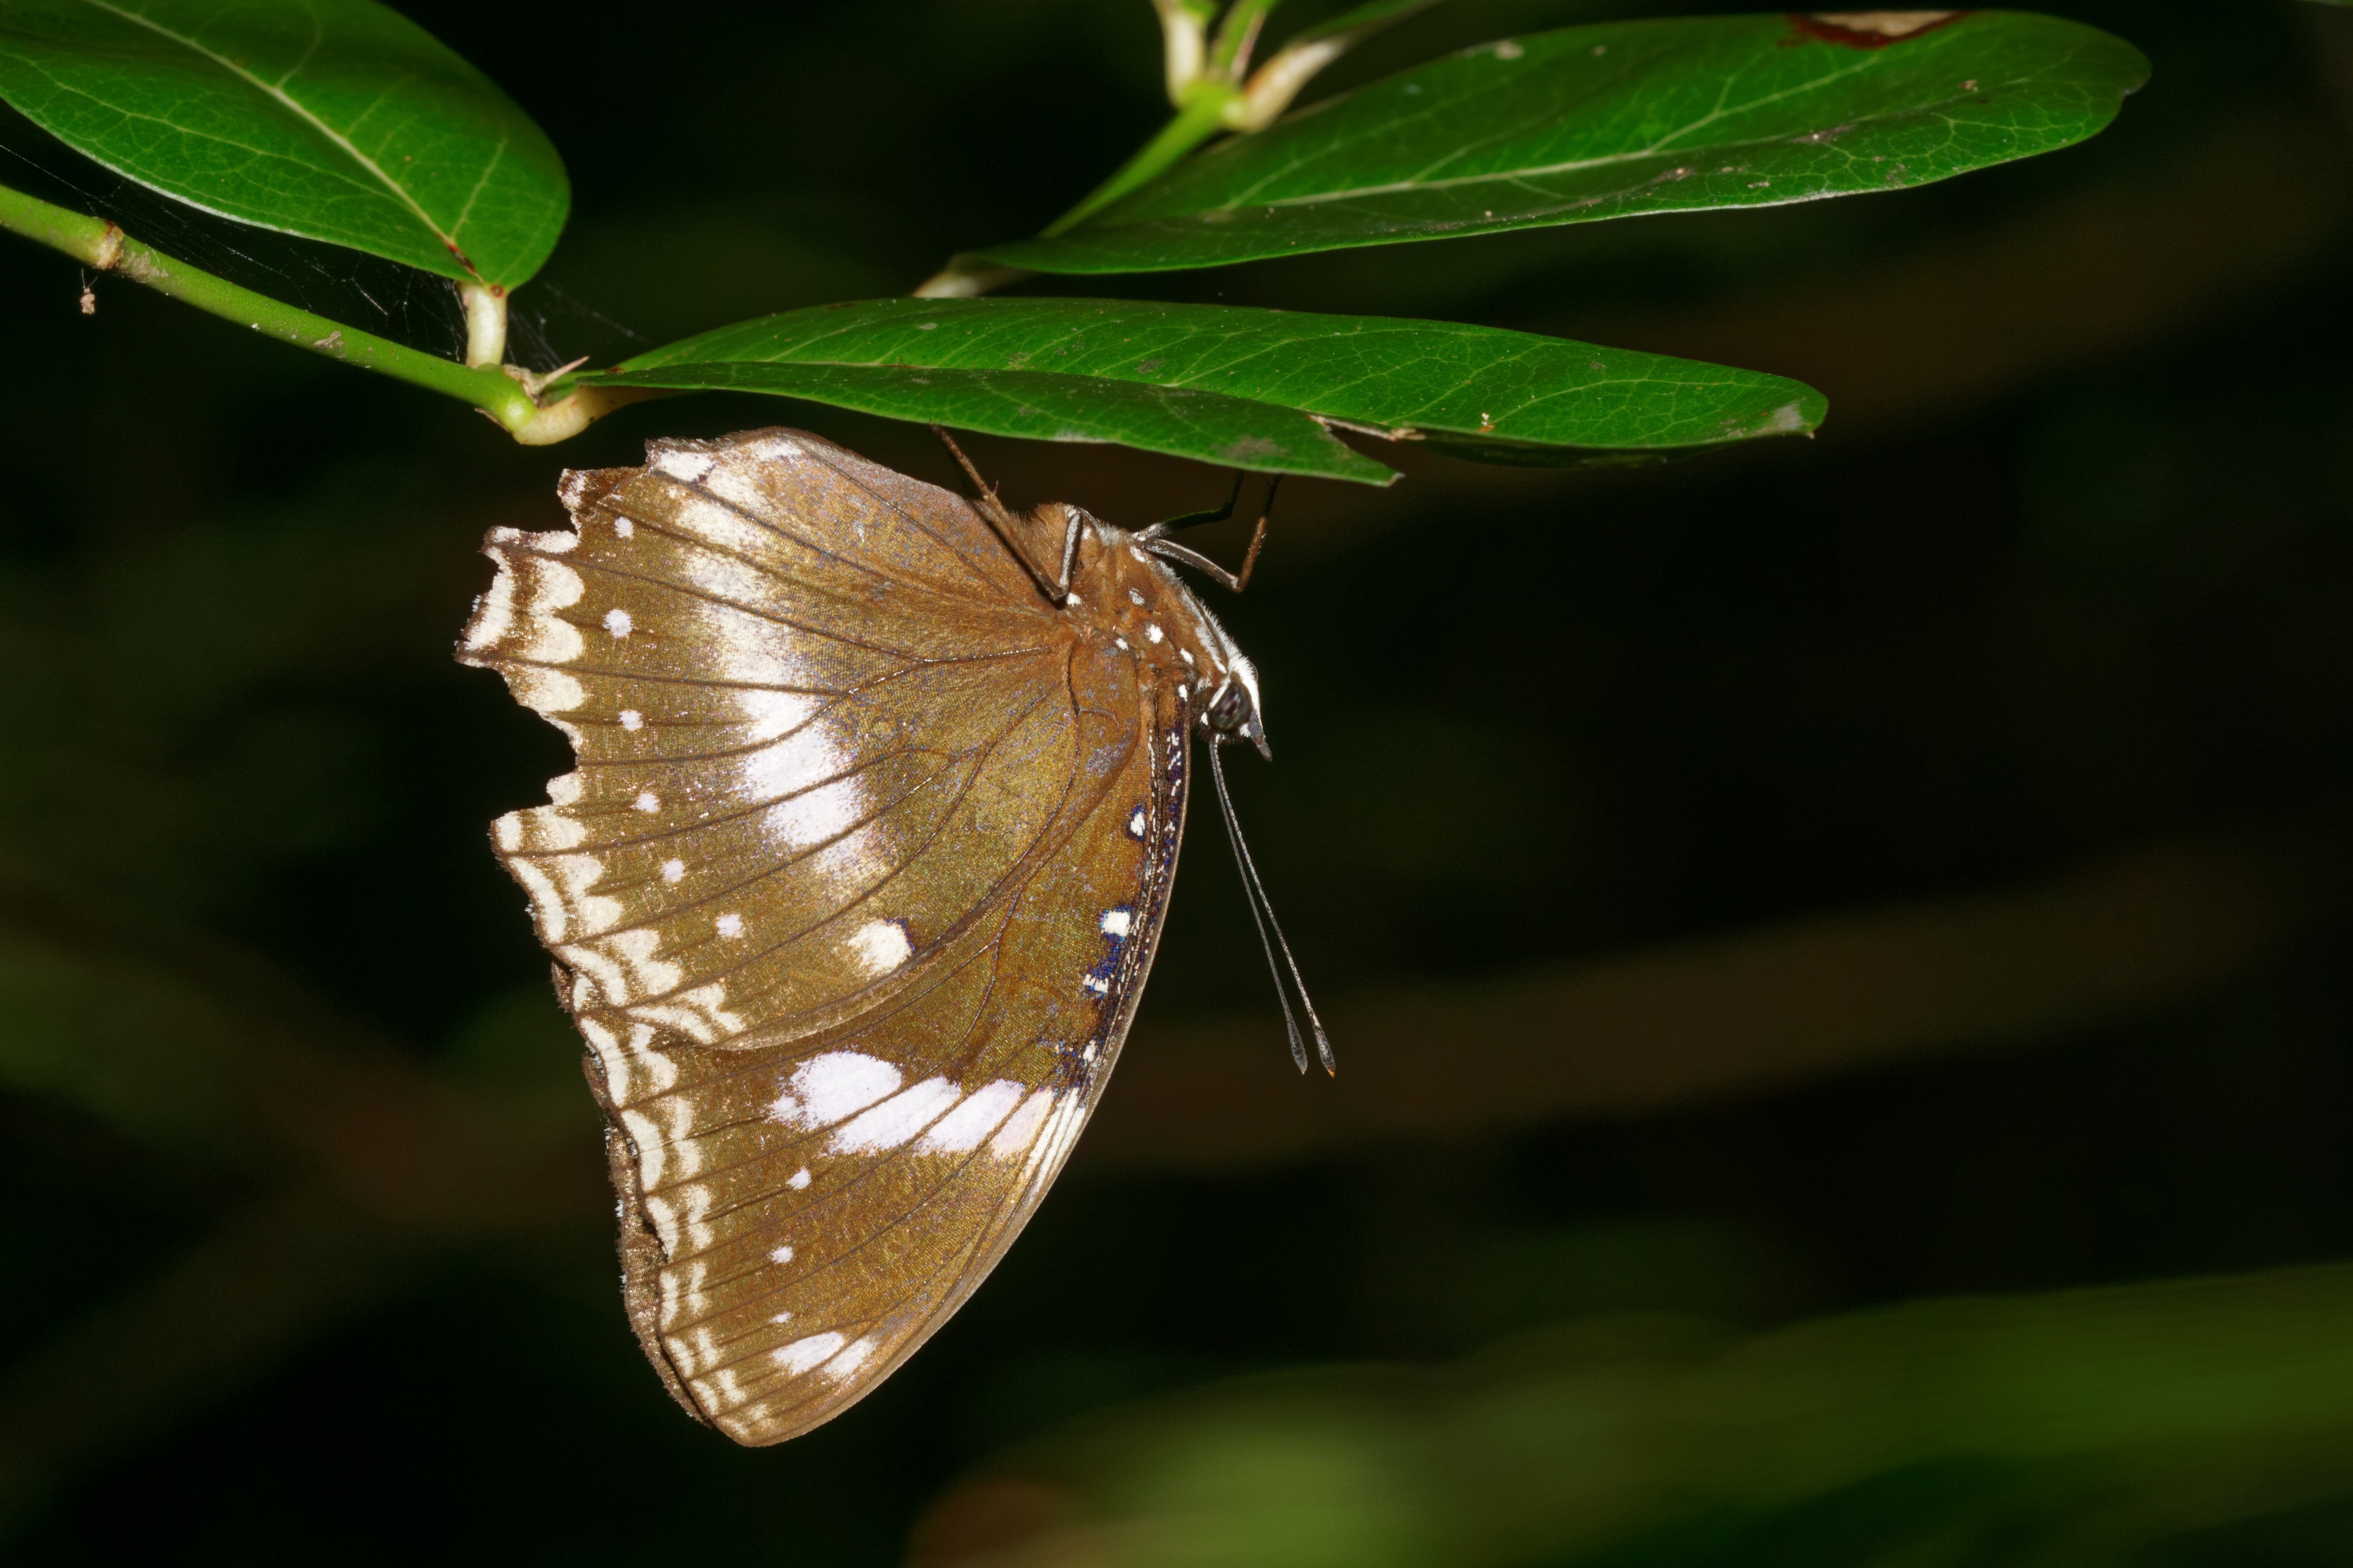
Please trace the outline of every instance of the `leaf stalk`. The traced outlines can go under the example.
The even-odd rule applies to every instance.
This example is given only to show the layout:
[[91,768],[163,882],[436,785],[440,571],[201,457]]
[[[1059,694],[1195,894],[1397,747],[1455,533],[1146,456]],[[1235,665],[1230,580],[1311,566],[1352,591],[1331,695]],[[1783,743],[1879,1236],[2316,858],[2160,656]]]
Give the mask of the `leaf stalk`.
[[466,363],[471,368],[499,368],[504,362],[508,319],[506,290],[500,285],[469,280],[458,286],[468,330]]
[[1187,101],[1171,121],[1116,172],[1064,215],[1040,232],[1043,237],[1058,237],[1126,195],[1150,182],[1223,130],[1227,108],[1241,95],[1232,81],[1206,74],[1189,88]]
[[1280,0],[1237,0],[1219,25],[1206,72],[1232,84],[1240,81],[1247,71],[1250,58],[1267,16]]
[[[1251,56],[1268,15],[1280,0],[1240,0],[1227,11],[1212,43],[1205,45],[1207,23],[1217,13],[1216,0],[1153,0],[1163,25],[1168,92],[1177,114],[1110,177],[1040,233],[1042,239],[1060,237],[1151,182],[1221,132],[1250,133],[1263,129],[1282,114],[1311,79],[1367,36],[1435,2],[1429,0],[1365,5],[1293,39],[1251,73]],[[916,298],[978,298],[1033,273],[960,254],[912,292]]]

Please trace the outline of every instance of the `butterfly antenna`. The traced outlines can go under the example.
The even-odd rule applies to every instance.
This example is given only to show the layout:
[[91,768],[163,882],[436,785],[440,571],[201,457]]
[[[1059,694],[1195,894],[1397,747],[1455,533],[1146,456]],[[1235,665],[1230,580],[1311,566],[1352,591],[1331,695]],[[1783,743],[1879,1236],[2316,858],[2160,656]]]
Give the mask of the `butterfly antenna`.
[[[1282,1006],[1294,1063],[1303,1074],[1307,1068],[1307,1055],[1283,980],[1284,966],[1312,1028],[1319,1059],[1328,1075],[1336,1073],[1335,1058],[1329,1038],[1307,992],[1294,957],[1282,932],[1247,846],[1223,773],[1220,753],[1224,737],[1212,736],[1209,750],[1212,776],[1230,842],[1245,879],[1246,890]],[[1275,955],[1279,948],[1282,964],[1278,967]]]
[[[984,520],[1019,564],[1031,577],[1050,603],[1058,606],[1063,605],[1069,591],[1045,574],[1029,556],[1017,538],[1018,522],[1002,503],[996,489],[983,479],[976,466],[944,426],[934,425],[928,426],[954,457],[978,492],[975,503]],[[1064,578],[1068,577],[1070,554],[1076,540],[1075,531],[1065,546]]]

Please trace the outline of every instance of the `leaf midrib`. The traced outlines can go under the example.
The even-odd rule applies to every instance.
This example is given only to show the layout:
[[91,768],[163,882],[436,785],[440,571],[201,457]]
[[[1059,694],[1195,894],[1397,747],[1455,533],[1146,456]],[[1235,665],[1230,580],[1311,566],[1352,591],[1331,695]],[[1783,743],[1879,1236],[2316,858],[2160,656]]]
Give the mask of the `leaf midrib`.
[[[255,73],[208,48],[192,37],[178,34],[148,17],[101,0],[82,0],[83,4],[143,27],[195,53],[277,102],[305,122],[372,175],[472,274],[476,271],[451,232],[444,230],[397,180],[349,140],[276,84],[263,80]],[[476,195],[507,149],[507,137],[502,132],[498,145],[476,186]],[[322,40],[316,35],[302,58],[305,63]],[[299,62],[286,79],[301,68]]]

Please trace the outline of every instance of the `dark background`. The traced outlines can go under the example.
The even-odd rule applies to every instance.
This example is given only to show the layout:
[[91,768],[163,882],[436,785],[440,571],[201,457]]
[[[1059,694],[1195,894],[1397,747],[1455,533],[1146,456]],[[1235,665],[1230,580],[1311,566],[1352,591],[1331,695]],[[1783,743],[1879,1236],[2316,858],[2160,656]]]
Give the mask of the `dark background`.
[[[1052,1468],[1082,1415],[1151,1426],[1154,1396],[1310,1363],[1444,1363],[1536,1326],[1652,1310],[1751,1332],[1923,1296],[2051,1290],[2353,1259],[2353,1058],[2345,945],[2353,799],[2353,387],[2346,294],[2353,16],[2312,5],[2054,4],[2145,48],[2157,72],[2111,131],[2079,149],[1912,192],[1753,213],[1683,216],[1143,279],[1081,280],[1080,291],[1465,319],[1786,373],[1829,394],[1821,436],[1626,471],[1501,471],[1403,450],[1393,490],[1291,484],[1258,583],[1223,616],[1262,669],[1277,763],[1239,769],[1241,813],[1342,1054],[1341,1082],[1293,1079],[1237,880],[1204,816],[1122,1081],[1057,1191],[990,1283],[910,1366],[840,1421],[776,1451],[743,1452],[685,1420],[642,1363],[619,1311],[591,1110],[517,892],[490,859],[483,826],[566,766],[561,739],[448,657],[492,526],[554,527],[555,470],[635,461],[642,440],[790,421],[943,483],[947,465],[920,431],[803,405],[710,395],[629,408],[557,451],[519,449],[470,410],[278,347],[109,279],[85,320],[72,263],[0,242],[0,1181],[6,1183],[0,1506],[14,1561],[898,1561],[918,1515],[976,1468]],[[1039,227],[1159,122],[1157,33],[1143,0],[487,8],[423,0],[403,7],[503,84],[565,151],[577,198],[565,246],[518,300],[517,352],[543,367],[794,305],[903,291],[958,248]],[[444,287],[388,266],[185,218],[0,118],[0,180],[111,215],[140,237],[344,321],[446,352],[459,321]],[[974,441],[1011,500],[1070,499],[1131,526],[1216,499],[1220,473],[1118,450]],[[2163,1562],[2353,1562],[2352,1478],[2176,1539]],[[1409,24],[1331,74],[1337,85],[1485,37],[1642,10],[1463,0]],[[973,1526],[949,1503],[927,1528],[944,1562]]]

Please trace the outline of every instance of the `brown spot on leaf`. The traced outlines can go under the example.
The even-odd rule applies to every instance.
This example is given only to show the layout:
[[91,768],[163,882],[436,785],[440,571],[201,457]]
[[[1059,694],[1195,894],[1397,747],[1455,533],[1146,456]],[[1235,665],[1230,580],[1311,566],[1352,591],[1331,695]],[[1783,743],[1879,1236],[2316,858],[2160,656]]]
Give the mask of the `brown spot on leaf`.
[[1968,11],[1867,11],[1861,12],[1790,15],[1793,34],[1784,47],[1810,38],[1861,49],[1877,49],[1920,36],[1973,14]]

